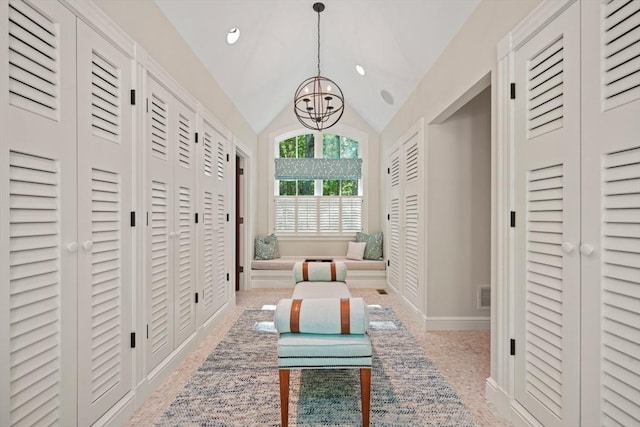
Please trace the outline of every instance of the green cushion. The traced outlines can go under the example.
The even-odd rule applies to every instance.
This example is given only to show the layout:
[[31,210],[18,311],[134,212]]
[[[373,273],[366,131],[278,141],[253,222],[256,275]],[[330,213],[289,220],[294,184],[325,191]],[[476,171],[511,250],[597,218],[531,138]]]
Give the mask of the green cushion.
[[359,232],[356,235],[356,242],[366,242],[366,245],[364,253],[363,259],[372,260],[379,260],[383,259],[383,233],[381,232],[371,235],[365,233]]
[[277,238],[274,234],[263,237],[258,235],[255,239],[255,260],[268,260],[280,258],[277,242]]

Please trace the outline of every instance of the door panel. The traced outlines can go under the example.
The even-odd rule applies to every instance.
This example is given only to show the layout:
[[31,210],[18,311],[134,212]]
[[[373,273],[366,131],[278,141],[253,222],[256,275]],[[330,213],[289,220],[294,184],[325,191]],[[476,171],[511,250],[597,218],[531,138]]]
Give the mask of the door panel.
[[516,168],[516,188],[515,278],[516,318],[515,398],[545,426],[578,425],[579,383],[580,279],[578,247],[580,236],[580,121],[579,112],[580,106],[579,79],[574,78],[580,74],[579,6],[576,2],[514,53],[517,96],[515,102]]

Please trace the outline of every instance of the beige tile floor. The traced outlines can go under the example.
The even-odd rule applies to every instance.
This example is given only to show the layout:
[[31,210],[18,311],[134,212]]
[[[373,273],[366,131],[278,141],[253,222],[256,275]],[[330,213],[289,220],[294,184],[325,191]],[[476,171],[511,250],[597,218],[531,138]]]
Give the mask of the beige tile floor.
[[[375,304],[393,308],[446,379],[454,388],[481,426],[486,427],[508,427],[512,424],[500,417],[493,406],[484,398],[485,388],[485,380],[489,375],[489,365],[490,337],[488,331],[448,331],[424,332],[412,316],[409,308],[400,298],[392,294],[382,296],[372,289],[351,289],[353,296],[363,297],[368,304]],[[150,397],[136,412],[128,422],[127,426],[152,426],[159,418],[201,364],[225,335],[246,307],[260,307],[266,304],[274,304],[281,298],[290,297],[291,289],[269,289],[264,290],[241,291],[236,294],[236,306],[220,327],[216,328],[180,366]]]

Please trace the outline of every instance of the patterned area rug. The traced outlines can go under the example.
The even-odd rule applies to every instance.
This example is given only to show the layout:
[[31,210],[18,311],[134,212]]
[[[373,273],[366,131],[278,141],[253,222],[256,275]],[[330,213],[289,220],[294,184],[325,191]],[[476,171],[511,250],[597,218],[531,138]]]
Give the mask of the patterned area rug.
[[[277,360],[277,334],[273,325],[273,310],[245,310],[226,336],[198,370],[160,419],[156,426],[280,426],[280,411]],[[455,392],[425,355],[419,345],[390,308],[372,308],[370,312],[370,334],[373,346],[373,364],[371,396],[371,426],[476,426],[474,419]],[[291,370],[289,421],[291,426],[355,426],[361,424],[359,370]]]

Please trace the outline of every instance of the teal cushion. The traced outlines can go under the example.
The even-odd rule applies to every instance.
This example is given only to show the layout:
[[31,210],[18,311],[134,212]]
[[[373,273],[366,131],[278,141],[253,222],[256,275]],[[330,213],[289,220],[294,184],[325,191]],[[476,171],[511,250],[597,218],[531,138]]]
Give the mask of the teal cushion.
[[323,335],[282,333],[278,340],[278,367],[283,368],[311,368],[316,369],[333,368],[370,367],[372,362],[372,346],[368,335]]
[[259,236],[255,237],[255,260],[268,260],[280,258],[277,241],[277,237],[273,234],[265,237]]
[[372,260],[379,260],[383,259],[383,233],[381,232],[371,235],[365,233],[359,232],[356,235],[356,242],[366,242],[366,245],[364,253],[363,259]]

